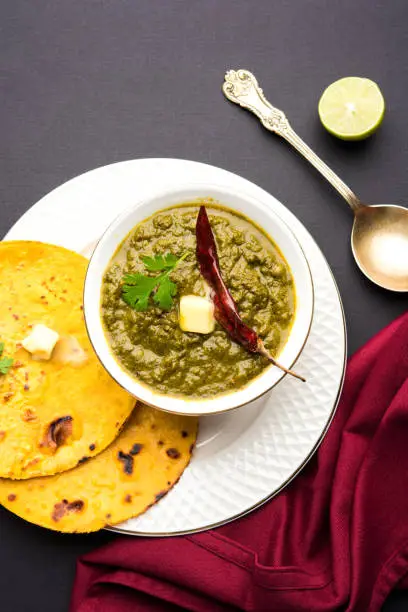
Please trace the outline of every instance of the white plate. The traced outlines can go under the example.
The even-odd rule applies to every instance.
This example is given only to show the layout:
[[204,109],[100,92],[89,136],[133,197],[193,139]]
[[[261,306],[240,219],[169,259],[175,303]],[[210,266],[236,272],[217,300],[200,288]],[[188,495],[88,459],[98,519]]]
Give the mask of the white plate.
[[84,174],[64,184],[43,198],[28,211],[6,235],[7,239],[32,239],[57,244],[88,255],[95,242],[115,216],[139,200],[164,187],[182,182],[203,184],[207,181],[234,188],[265,201],[288,223],[300,242],[309,262],[315,287],[315,310],[310,336],[296,367],[307,379],[307,385],[287,377],[269,394],[250,406],[221,415],[201,417],[198,444],[191,463],[174,489],[157,504],[140,517],[130,520],[113,529],[121,533],[151,535],[167,535],[194,532],[223,524],[254,509],[279,492],[302,468],[319,445],[333,417],[343,382],[346,353],[346,336],[343,310],[336,285],[327,262],[311,236],[294,215],[272,196],[239,176],[214,167],[190,161],[167,159],[141,159],[109,165]]

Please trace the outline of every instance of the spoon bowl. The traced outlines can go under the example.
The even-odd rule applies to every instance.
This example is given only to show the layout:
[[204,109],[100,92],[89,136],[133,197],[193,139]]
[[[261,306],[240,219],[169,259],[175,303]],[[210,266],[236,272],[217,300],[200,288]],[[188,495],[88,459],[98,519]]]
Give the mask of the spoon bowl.
[[355,210],[355,218],[352,231],[351,242],[353,252],[356,262],[363,273],[373,282],[380,286],[389,290],[400,292],[408,291],[408,209],[394,205],[384,205],[368,206],[362,205]]

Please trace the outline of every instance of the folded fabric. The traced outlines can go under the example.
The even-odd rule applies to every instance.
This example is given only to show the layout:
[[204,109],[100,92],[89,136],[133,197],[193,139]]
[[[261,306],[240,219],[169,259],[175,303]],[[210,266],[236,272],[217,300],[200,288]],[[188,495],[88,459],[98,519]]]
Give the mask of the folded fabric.
[[196,535],[159,539],[118,537],[116,541],[79,559],[70,612],[128,612],[138,610],[167,611],[192,610],[197,612],[260,611],[332,612],[337,610],[377,612],[391,589],[404,584],[408,568],[408,314],[400,318],[375,337],[351,359],[341,400],[335,418],[319,450],[302,472],[281,494],[250,515],[218,529]]

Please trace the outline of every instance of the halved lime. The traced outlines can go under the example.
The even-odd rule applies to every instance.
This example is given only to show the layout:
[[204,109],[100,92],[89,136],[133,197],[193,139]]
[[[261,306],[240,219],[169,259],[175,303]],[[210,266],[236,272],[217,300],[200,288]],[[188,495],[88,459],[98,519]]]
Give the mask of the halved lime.
[[372,134],[381,124],[385,110],[385,101],[377,84],[370,79],[357,77],[346,77],[332,83],[323,93],[319,101],[318,110],[322,124],[332,135],[344,140],[361,140]]

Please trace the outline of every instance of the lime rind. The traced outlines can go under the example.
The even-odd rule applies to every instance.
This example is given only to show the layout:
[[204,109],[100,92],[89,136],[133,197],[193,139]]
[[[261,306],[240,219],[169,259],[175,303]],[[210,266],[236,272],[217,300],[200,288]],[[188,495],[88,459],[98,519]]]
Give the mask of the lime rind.
[[385,110],[385,101],[377,84],[369,79],[357,77],[346,77],[331,84],[323,93],[320,99],[318,109],[320,120],[327,131],[339,138],[345,140],[360,140],[366,138],[376,131],[382,122]]

